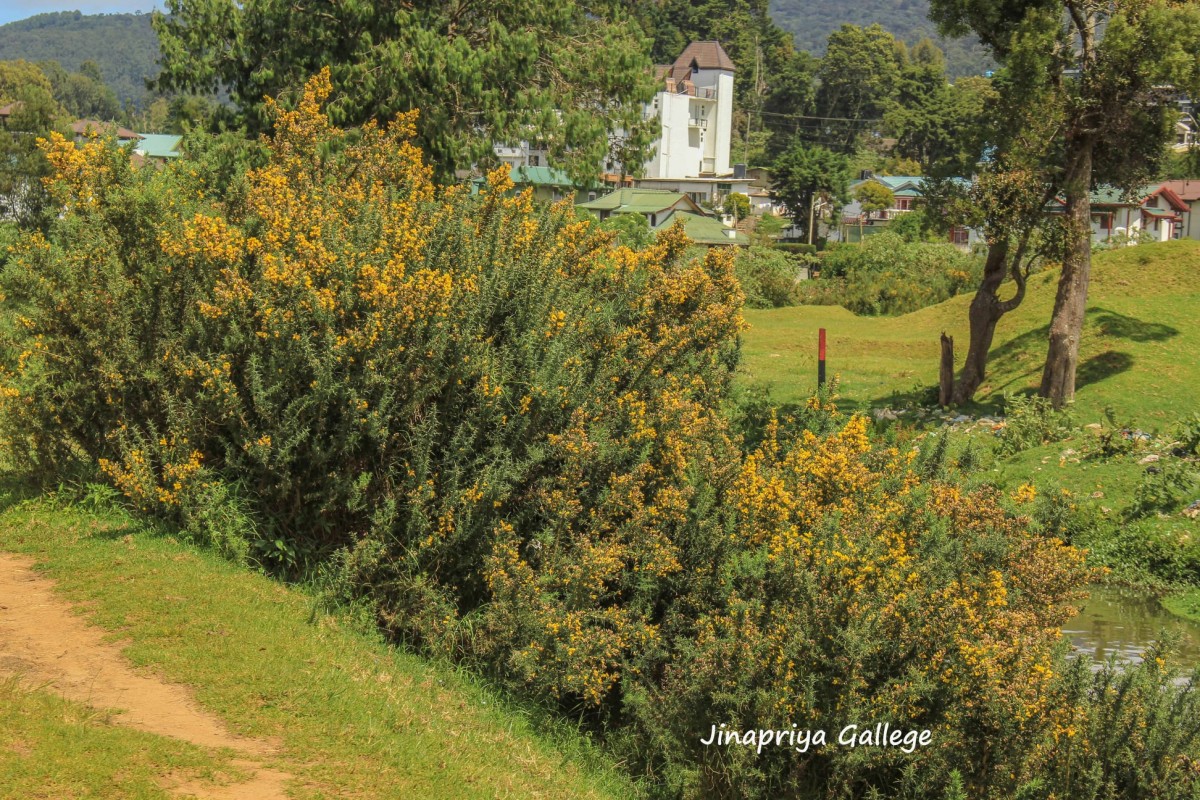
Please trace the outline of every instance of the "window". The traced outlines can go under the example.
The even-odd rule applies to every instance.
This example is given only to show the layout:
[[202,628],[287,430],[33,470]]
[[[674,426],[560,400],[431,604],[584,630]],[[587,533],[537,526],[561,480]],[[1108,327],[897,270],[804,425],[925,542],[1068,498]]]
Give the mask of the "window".
[[969,232],[967,228],[963,227],[953,227],[951,233],[951,240],[954,245],[964,246],[969,244]]
[[897,210],[904,211],[909,211],[912,207],[912,199],[907,197],[899,197],[895,199],[895,206]]
[[529,166],[535,167],[540,166],[540,157],[537,155],[529,155]]

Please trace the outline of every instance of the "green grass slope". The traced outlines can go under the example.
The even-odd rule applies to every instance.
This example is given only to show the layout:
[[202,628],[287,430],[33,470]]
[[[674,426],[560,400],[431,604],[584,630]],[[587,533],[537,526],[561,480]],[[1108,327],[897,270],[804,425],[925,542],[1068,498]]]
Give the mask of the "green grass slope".
[[[286,789],[295,798],[599,798],[630,796],[632,787],[572,731],[550,737],[533,729],[528,713],[454,671],[392,649],[338,617],[315,613],[312,598],[200,550],[147,530],[115,512],[88,512],[39,500],[15,503],[12,486],[0,512],[0,550],[32,555],[65,597],[87,609],[87,620],[118,635],[132,664],[192,689],[196,700],[238,734],[279,741],[282,751],[268,765],[296,776]],[[170,797],[160,782],[164,775],[200,777],[229,774],[229,756],[111,723],[111,715],[0,679],[0,797]]]
[[[1095,254],[1077,381],[1076,407],[1082,422],[1098,421],[1106,405],[1117,408],[1122,416],[1148,428],[1162,428],[1195,407],[1200,374],[1200,241],[1182,240]],[[965,295],[911,314],[888,318],[858,317],[839,307],[806,306],[745,312],[750,328],[744,335],[742,381],[770,386],[773,400],[784,403],[802,400],[815,389],[818,328],[827,328],[829,374],[840,376],[840,394],[848,407],[896,406],[928,396],[928,389],[937,383],[940,332],[954,336],[959,367],[968,343],[967,310],[972,296]],[[999,322],[987,378],[977,398],[981,405],[995,404],[1005,392],[1029,391],[1039,384],[1058,275],[1056,269],[1032,276],[1026,302]]]

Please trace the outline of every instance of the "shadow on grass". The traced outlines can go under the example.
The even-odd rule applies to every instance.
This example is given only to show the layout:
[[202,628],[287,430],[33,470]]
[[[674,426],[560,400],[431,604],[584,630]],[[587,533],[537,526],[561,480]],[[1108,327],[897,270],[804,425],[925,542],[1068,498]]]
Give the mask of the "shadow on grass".
[[1134,363],[1133,357],[1127,353],[1109,350],[1091,357],[1077,366],[1076,375],[1076,390],[1088,385],[1096,383],[1131,369]]
[[163,534],[168,532],[151,521],[141,521],[130,515],[116,500],[118,496],[115,491],[96,491],[105,487],[67,481],[54,486],[39,482],[35,476],[8,466],[0,470],[0,514],[26,512],[36,514],[77,513],[79,519],[68,524],[86,525],[88,537],[99,539],[118,539],[130,534],[147,531]]
[[0,472],[0,514],[24,503],[32,501],[44,495],[44,488],[40,486],[27,475],[6,469]]
[[1146,322],[1133,317],[1097,307],[1088,308],[1089,320],[1096,325],[1102,335],[1115,338],[1120,338],[1138,342],[1161,342],[1178,335],[1179,331],[1175,328],[1161,323]]

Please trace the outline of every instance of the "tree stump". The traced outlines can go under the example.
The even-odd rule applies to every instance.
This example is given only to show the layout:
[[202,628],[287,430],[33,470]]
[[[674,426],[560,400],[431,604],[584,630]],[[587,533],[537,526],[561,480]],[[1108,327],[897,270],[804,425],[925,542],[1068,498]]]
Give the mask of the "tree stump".
[[943,407],[950,405],[953,391],[954,356],[953,347],[953,338],[941,332],[941,357],[939,381],[939,405]]

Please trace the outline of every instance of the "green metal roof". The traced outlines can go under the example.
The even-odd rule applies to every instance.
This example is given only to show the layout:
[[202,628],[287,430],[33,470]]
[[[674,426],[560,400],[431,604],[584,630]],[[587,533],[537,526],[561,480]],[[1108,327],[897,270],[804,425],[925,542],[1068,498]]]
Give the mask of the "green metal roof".
[[622,188],[591,201],[579,204],[579,207],[595,211],[610,211],[616,213],[630,213],[653,214],[670,208],[681,200],[692,202],[682,193],[664,190],[629,188]]
[[147,157],[156,158],[176,158],[182,156],[178,148],[183,137],[175,135],[153,134],[138,134],[141,138],[135,145],[135,151]]
[[749,245],[749,239],[745,233],[737,232],[733,238],[728,237],[728,231],[733,230],[725,227],[719,219],[700,215],[685,211],[674,211],[662,222],[654,230],[661,230],[673,226],[677,221],[683,220],[686,234],[694,243],[708,245]]
[[1163,210],[1155,208],[1144,208],[1140,210],[1148,216],[1156,218],[1174,219],[1176,216],[1175,212],[1168,210]]
[[1104,186],[1098,187],[1090,192],[1090,202],[1094,205],[1107,205],[1136,206],[1141,205],[1144,199],[1158,189],[1161,184],[1152,184],[1133,191],[1132,199],[1128,199],[1123,190],[1110,186]]
[[514,184],[521,185],[546,186],[560,188],[574,188],[574,183],[564,171],[555,168],[536,166],[514,166],[509,173]]

